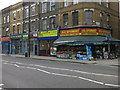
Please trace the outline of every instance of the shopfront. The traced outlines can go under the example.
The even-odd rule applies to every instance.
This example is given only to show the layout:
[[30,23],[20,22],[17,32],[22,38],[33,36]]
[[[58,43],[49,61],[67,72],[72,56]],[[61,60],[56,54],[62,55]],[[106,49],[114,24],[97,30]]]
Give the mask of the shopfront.
[[22,54],[22,35],[12,35],[11,38],[11,54]]
[[6,53],[10,52],[10,38],[8,37],[3,37],[1,38],[2,44],[2,53],[4,54],[8,54]]
[[106,38],[106,35],[111,35],[111,31],[109,30],[98,28],[78,28],[76,29],[72,29],[60,30],[60,37],[54,42],[54,46],[58,47],[57,48],[57,57],[60,58],[68,58],[72,59],[87,60],[90,58],[99,58],[103,59],[104,57],[104,55],[108,55],[108,50],[109,52],[108,48],[109,42],[110,44],[110,51],[111,49],[110,53],[112,51],[112,47],[116,45],[115,44],[118,40],[111,37],[110,41],[108,42]]
[[[46,56],[53,56],[57,55],[52,53],[53,52],[54,52],[55,48],[53,47],[53,43],[57,38],[58,40],[58,33],[57,35],[58,31],[56,30],[46,30],[38,32],[38,38],[37,38],[39,46],[39,55]],[[51,51],[52,51],[52,52],[51,52]]]
[[[33,55],[37,55],[38,53],[38,44],[37,37],[37,33],[32,33],[34,34],[30,34],[30,54]],[[24,34],[23,36],[22,34],[23,42],[23,53],[24,55],[26,51],[27,53],[29,49],[28,50],[29,46],[29,35],[28,34]]]

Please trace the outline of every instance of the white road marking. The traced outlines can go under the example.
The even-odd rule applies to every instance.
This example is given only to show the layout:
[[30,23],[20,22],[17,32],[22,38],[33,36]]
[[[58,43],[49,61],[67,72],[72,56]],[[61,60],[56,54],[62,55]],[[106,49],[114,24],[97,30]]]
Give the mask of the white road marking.
[[102,85],[110,86],[115,87],[120,87],[120,85],[117,85],[105,83],[98,81],[86,78],[78,76],[70,75],[57,73],[52,73],[48,71],[36,68],[30,67],[20,66],[15,64],[3,63],[6,64],[13,65],[20,68],[26,68],[36,70],[50,75],[54,75],[68,77],[77,78],[88,81],[94,83]]
[[0,84],[0,86],[3,86],[5,84]]
[[[94,75],[98,76],[102,76],[113,77],[117,77],[118,79],[118,76],[114,75],[105,74],[95,73],[88,72],[77,70],[68,69],[60,68],[50,67],[39,65],[31,64],[27,64],[16,62],[11,62],[9,63],[14,63],[18,64],[25,65],[37,66],[38,67],[52,69],[57,70],[61,70],[75,72],[85,74]],[[10,61],[6,61],[4,62],[8,62]]]

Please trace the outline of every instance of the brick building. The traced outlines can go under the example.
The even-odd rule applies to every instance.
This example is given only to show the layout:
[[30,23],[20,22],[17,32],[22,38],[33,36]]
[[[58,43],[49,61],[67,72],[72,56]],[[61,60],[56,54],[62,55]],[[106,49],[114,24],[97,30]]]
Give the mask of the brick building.
[[[66,36],[62,34],[61,34],[64,30],[68,31],[70,30],[74,30],[71,32],[76,32],[76,33],[72,33],[69,35],[68,33],[68,36],[74,36],[78,35],[85,36],[85,35],[89,36],[93,35],[94,36],[98,36],[100,37],[96,37],[103,39],[99,36],[103,36],[105,40],[106,35],[111,35],[113,38],[120,39],[119,32],[119,24],[118,20],[119,14],[118,15],[119,6],[118,2],[108,2],[108,0],[105,2],[99,1],[101,2],[78,2],[78,0],[75,0],[71,2],[66,2],[68,1],[62,2],[56,2],[53,0],[50,2],[20,2],[16,4],[10,6],[2,10],[3,16],[2,37],[10,37],[10,50],[12,54],[24,54],[27,50],[27,53],[29,49],[32,55],[50,55],[50,48],[53,47],[53,42],[58,39],[59,36]],[[84,29],[85,31],[80,33],[81,32],[78,33],[75,31],[79,29],[80,30]],[[9,22],[10,23],[5,23],[3,22],[7,22],[8,19],[5,18],[9,18]],[[89,33],[85,32],[89,30],[86,29],[90,29]],[[29,39],[30,41],[30,49],[29,46]],[[97,32],[100,31],[102,32]]]

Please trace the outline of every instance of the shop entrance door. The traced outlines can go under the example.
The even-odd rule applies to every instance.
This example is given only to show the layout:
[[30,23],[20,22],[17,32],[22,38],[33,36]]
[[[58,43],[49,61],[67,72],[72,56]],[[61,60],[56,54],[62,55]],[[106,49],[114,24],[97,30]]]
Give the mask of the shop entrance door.
[[37,55],[37,45],[35,45],[35,55]]

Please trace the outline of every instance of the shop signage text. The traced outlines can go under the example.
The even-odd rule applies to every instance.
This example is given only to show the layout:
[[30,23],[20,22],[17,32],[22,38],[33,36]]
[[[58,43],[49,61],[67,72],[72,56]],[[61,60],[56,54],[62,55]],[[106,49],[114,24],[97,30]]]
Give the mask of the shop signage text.
[[10,37],[12,38],[22,38],[22,35],[14,35],[12,36]]
[[29,39],[29,35],[22,35],[23,40]]
[[57,37],[57,30],[50,30],[48,31],[44,31],[38,32],[38,38],[49,37]]
[[8,37],[3,37],[2,36],[1,41],[10,41],[10,38]]
[[69,36],[82,35],[101,35],[106,36],[107,35],[111,35],[111,31],[102,29],[92,28],[85,28],[83,29],[76,29],[68,30],[64,30],[60,31],[60,36]]

